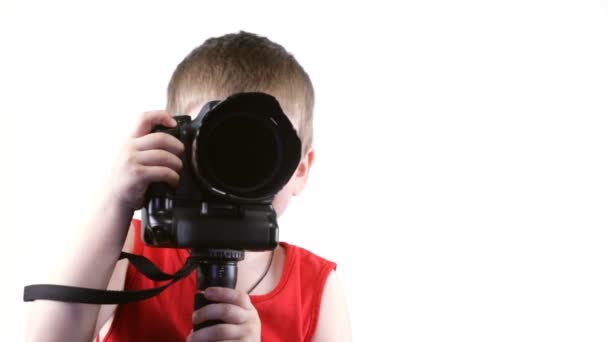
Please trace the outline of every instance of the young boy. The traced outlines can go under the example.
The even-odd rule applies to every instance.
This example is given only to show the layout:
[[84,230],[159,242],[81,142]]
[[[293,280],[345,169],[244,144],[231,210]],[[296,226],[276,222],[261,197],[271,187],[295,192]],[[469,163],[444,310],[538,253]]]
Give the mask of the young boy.
[[[165,133],[150,133],[154,125],[175,126],[175,120],[170,116],[186,113],[194,117],[206,102],[223,99],[235,93],[256,91],[271,94],[277,99],[297,130],[302,142],[302,158],[291,179],[272,201],[278,216],[286,210],[291,197],[299,194],[304,189],[314,157],[312,145],[312,118],[314,94],[310,79],[292,55],[281,46],[263,37],[244,32],[209,39],[192,51],[176,68],[169,84],[167,110],[145,113],[116,163],[108,190],[90,224],[83,233],[86,239],[69,261],[62,276],[54,282],[74,286],[120,290],[153,288],[162,284],[145,278],[124,260],[117,263],[116,257],[121,250],[145,256],[167,273],[175,273],[188,257],[188,250],[145,246],[140,239],[140,222],[132,219],[133,212],[141,208],[145,191],[150,183],[162,181],[176,186],[182,166],[179,156],[185,147],[179,140]],[[196,290],[195,273],[170,287],[152,299],[119,306],[78,304],[39,300],[33,304],[31,321],[28,328],[30,341],[89,341],[94,340],[107,341],[351,341],[350,326],[343,294],[336,275],[335,264],[298,247],[283,242],[272,252],[247,252],[244,260],[239,263],[236,289],[210,288],[205,291],[205,297],[216,302],[192,313],[194,294]],[[220,320],[225,322],[193,332],[191,326],[207,320]]]

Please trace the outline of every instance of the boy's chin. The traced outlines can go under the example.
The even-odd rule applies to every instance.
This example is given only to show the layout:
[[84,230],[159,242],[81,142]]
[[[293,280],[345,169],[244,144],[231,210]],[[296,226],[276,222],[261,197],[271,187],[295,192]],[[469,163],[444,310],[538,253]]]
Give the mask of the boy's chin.
[[288,207],[289,205],[289,199],[288,199],[284,201],[273,201],[273,207],[275,210],[277,217],[281,217]]
[[287,208],[287,206],[281,207],[282,208],[277,208],[277,207],[273,205],[274,208],[278,219],[279,218],[283,215],[283,214]]

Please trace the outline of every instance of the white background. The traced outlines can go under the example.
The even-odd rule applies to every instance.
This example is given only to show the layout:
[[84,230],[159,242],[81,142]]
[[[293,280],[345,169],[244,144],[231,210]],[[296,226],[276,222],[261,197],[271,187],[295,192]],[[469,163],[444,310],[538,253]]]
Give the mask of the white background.
[[608,1],[592,1],[441,1],[287,3],[253,2],[132,2],[0,1],[0,99],[2,154],[2,241],[0,264],[2,275],[0,318],[2,341],[22,341],[27,305],[20,302],[24,284],[43,282],[61,258],[82,217],[95,203],[99,189],[121,144],[140,112],[165,107],[165,88],[173,68],[192,49],[207,38],[244,29],[270,37],[292,51],[312,77],[317,94],[315,146],[318,154],[306,192],[294,201],[280,222],[282,238],[338,262],[357,341],[607,341],[608,333]]

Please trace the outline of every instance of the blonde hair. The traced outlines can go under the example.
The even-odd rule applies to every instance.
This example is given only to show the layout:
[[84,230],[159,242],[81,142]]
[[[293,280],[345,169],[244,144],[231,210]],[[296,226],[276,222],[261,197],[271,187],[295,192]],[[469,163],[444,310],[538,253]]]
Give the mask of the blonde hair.
[[258,35],[241,31],[241,32],[208,39],[201,45],[188,54],[176,68],[169,83],[167,91],[167,111],[172,114],[185,114],[212,100],[221,100],[235,93],[242,92],[265,92],[275,97],[297,130],[302,142],[303,153],[307,152],[312,145],[313,125],[314,90],[309,76],[292,55],[280,45]]

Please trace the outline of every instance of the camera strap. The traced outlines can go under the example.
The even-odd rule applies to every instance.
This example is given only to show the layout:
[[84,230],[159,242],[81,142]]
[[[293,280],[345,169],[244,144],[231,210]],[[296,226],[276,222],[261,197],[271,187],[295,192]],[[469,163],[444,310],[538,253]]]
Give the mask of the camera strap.
[[43,284],[29,285],[24,287],[24,301],[27,302],[40,299],[75,303],[98,304],[123,304],[147,299],[155,296],[159,294],[168,287],[192,273],[201,262],[200,258],[194,256],[190,256],[182,267],[175,274],[170,275],[163,272],[149,260],[143,256],[122,252],[117,260],[126,259],[141,273],[148,278],[155,281],[171,281],[163,286],[142,290],[115,291],[59,285]]

